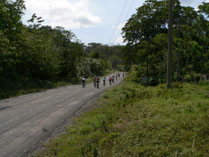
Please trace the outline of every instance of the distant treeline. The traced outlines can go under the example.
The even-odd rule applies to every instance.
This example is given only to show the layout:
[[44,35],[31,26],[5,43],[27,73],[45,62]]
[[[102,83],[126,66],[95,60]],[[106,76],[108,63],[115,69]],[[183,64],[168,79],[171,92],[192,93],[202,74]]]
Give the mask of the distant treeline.
[[77,80],[82,76],[90,77],[96,75],[102,75],[113,69],[111,68],[123,68],[117,65],[122,63],[120,55],[121,55],[121,46],[109,46],[96,43],[89,43],[87,46],[80,42],[72,32],[61,27],[53,28],[49,26],[42,26],[43,19],[35,14],[28,21],[27,26],[20,20],[25,10],[24,0],[17,0],[13,1],[3,0],[0,3],[0,86],[1,90],[9,88],[21,88],[22,85],[28,84],[32,80],[36,80],[40,81],[45,80],[54,80],[62,78]]
[[[167,65],[168,39],[168,4],[169,0],[146,0],[142,6],[138,8],[136,13],[128,20],[123,29],[123,35],[127,44],[124,50],[123,57],[126,67],[126,69],[130,69],[134,65],[135,74],[134,79],[138,82],[144,82],[144,81],[148,75],[149,85],[155,85],[159,83],[165,82]],[[172,65],[173,69],[173,80],[179,80],[192,81],[200,76],[209,74],[209,7],[209,3],[203,2],[200,6],[199,4],[198,11],[191,7],[181,6],[179,0],[174,0],[173,23],[174,23],[173,34],[173,61]]]

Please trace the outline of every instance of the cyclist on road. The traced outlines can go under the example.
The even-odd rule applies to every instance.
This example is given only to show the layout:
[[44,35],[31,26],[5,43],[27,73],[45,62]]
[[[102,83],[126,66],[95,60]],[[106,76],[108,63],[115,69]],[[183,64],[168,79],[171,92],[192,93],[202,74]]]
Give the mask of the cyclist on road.
[[104,77],[103,80],[103,86],[106,86],[106,77]]
[[112,79],[113,78],[109,77],[109,85],[111,86]]
[[86,81],[85,77],[82,77],[82,88],[85,88],[86,86]]
[[100,78],[98,76],[97,81],[97,88],[99,89]]
[[112,82],[114,85],[114,74],[112,77]]

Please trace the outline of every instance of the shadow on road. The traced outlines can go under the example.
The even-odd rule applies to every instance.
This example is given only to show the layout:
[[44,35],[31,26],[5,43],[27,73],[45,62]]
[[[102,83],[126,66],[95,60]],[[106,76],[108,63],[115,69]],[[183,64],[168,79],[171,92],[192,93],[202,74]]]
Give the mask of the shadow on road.
[[12,108],[10,106],[6,107],[1,107],[0,105],[0,111],[3,110],[10,108]]

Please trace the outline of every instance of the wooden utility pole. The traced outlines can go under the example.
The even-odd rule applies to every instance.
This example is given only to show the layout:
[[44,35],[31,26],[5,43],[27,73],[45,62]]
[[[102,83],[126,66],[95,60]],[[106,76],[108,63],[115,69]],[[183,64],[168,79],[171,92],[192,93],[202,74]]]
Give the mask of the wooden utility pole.
[[148,78],[149,68],[149,58],[148,60],[149,54],[149,48],[148,39],[147,41],[147,50],[146,63],[147,64],[146,67],[146,78],[147,76],[146,81],[146,87],[147,87],[149,82],[148,81],[149,76]]
[[173,41],[172,36],[173,20],[173,0],[170,0],[169,3],[169,22],[168,26],[169,32],[168,50],[167,68],[167,88],[171,88],[172,86],[172,49]]
[[[178,45],[177,48],[178,46],[177,53],[177,70],[176,68],[177,72],[177,82],[179,82],[180,78],[179,80],[180,72],[180,61],[179,48],[179,43]],[[180,38],[180,34],[179,23],[178,26],[178,40]]]

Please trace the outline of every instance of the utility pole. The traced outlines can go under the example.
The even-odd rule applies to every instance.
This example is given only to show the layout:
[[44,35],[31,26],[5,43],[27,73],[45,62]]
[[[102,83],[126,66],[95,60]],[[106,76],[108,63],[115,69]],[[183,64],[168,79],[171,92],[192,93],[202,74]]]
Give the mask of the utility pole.
[[147,50],[146,63],[147,64],[146,67],[146,78],[147,76],[146,81],[146,87],[147,87],[149,82],[148,81],[149,76],[148,78],[149,68],[149,58],[148,60],[149,54],[149,48],[148,39],[147,41]]
[[[180,70],[180,63],[179,50],[179,45],[178,43],[177,50],[177,70],[176,68],[177,72],[177,82],[179,82]],[[178,40],[180,37],[180,32],[179,23],[178,26]]]
[[177,50],[177,82],[179,82],[180,78],[179,80],[180,76],[180,64],[179,57],[180,59],[179,54],[179,50]]
[[167,67],[167,88],[171,88],[172,86],[172,51],[173,41],[172,36],[173,20],[173,0],[170,0],[169,3],[169,21],[168,28],[169,34],[168,49]]

